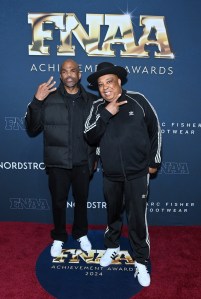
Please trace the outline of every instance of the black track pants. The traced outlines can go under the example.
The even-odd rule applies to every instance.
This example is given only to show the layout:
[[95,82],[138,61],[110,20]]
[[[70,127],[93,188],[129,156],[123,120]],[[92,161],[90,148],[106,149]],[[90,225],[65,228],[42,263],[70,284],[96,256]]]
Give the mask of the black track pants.
[[106,248],[115,248],[119,246],[119,241],[121,233],[122,223],[122,214],[125,207],[128,224],[129,239],[133,253],[133,257],[137,262],[141,263],[145,263],[149,259],[150,249],[150,245],[147,222],[147,199],[148,191],[149,175],[147,175],[142,177],[131,180],[126,180],[122,182],[116,181],[112,181],[105,177],[104,176],[103,182],[104,194],[107,205],[107,218],[108,226],[105,233],[105,244]]
[[67,240],[66,223],[66,207],[69,191],[72,185],[72,192],[74,199],[75,203],[74,214],[74,220],[72,230],[72,235],[75,240],[87,234],[88,230],[87,211],[87,204],[89,185],[90,178],[89,173],[88,165],[84,166],[77,166],[72,169],[52,168],[49,169],[49,187],[52,199],[52,210],[53,214],[54,228],[51,232],[51,237],[55,240],[60,240],[65,242]]

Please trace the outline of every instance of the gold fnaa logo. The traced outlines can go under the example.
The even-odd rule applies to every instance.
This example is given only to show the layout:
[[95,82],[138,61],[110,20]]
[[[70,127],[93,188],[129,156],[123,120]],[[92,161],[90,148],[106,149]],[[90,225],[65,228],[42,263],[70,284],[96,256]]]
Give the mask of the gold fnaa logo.
[[[142,28],[142,34],[137,42],[130,14],[86,14],[86,24],[88,28],[88,34],[85,30],[78,18],[74,13],[28,13],[28,22],[32,27],[32,44],[28,46],[29,55],[51,55],[50,46],[46,45],[48,40],[53,40],[53,30],[59,30],[60,38],[60,45],[57,45],[57,56],[75,56],[76,52],[75,45],[73,45],[72,37],[74,36],[88,56],[95,56],[116,57],[116,51],[111,47],[114,45],[122,45],[122,50],[120,50],[120,57],[146,58],[150,58],[150,46],[154,45],[157,51],[154,51],[154,58],[166,58],[173,59],[174,55],[171,51],[165,24],[165,16],[150,16],[142,15],[139,20],[139,24]],[[45,29],[46,25],[51,23],[52,29]],[[102,42],[101,39],[103,34],[105,34]],[[153,34],[155,38],[151,38]],[[104,33],[106,29],[108,31]],[[103,26],[105,26],[104,31]]]
[[[92,250],[87,254],[82,251],[83,250],[77,249],[63,249],[61,255],[53,259],[53,263],[65,263],[66,259],[70,264],[79,264],[81,260],[85,262],[87,264],[98,264],[100,263],[100,259],[103,255],[105,251],[106,250]],[[127,250],[121,250],[116,258],[112,263],[114,265],[120,265],[124,263],[126,265],[133,265],[134,262]]]

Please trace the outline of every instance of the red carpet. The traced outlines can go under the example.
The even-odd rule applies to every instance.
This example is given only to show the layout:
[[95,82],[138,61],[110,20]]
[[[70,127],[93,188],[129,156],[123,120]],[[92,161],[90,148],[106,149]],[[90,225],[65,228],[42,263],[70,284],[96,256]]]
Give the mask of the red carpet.
[[[201,242],[201,227],[158,227],[154,226],[149,228],[151,243],[152,281],[151,286],[143,289],[140,293],[133,297],[136,299],[199,299],[201,290],[201,276],[200,272],[201,260],[200,254]],[[47,224],[27,223],[20,223],[0,222],[0,243],[1,257],[0,286],[0,299],[51,299],[53,297],[43,290],[38,281],[35,274],[35,264],[39,255],[50,242],[49,232],[52,226]],[[90,229],[101,228],[91,226]],[[123,232],[126,234],[126,227]]]

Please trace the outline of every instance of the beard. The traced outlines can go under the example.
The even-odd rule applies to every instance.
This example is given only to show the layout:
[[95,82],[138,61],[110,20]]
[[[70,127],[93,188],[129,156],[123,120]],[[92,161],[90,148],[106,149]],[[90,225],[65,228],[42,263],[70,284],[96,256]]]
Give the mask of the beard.
[[64,86],[68,88],[72,88],[76,86],[78,82],[78,80],[74,78],[70,77],[66,77],[68,78],[62,79],[60,80],[63,82]]

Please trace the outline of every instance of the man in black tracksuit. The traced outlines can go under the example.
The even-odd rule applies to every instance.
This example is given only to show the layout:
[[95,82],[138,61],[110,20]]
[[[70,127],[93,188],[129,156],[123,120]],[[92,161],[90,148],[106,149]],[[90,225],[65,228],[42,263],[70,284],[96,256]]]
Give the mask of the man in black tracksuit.
[[100,266],[108,266],[119,252],[119,241],[121,233],[122,223],[122,210],[125,205],[128,223],[129,238],[135,261],[136,275],[140,284],[147,287],[150,283],[150,276],[147,270],[147,263],[149,259],[150,246],[147,223],[147,201],[149,178],[149,173],[155,173],[161,164],[160,150],[161,152],[161,135],[159,122],[155,110],[145,97],[140,93],[125,91],[121,88],[122,81],[126,78],[127,74],[126,70],[119,66],[115,66],[111,63],[103,62],[98,65],[96,72],[88,77],[89,83],[97,87],[102,97],[94,102],[92,108],[85,124],[85,134],[88,141],[92,144],[99,144],[103,173],[103,184],[104,194],[107,205],[107,221],[108,226],[105,233],[105,245],[107,249],[100,261]]
[[51,232],[51,236],[54,241],[51,250],[51,255],[55,257],[61,254],[63,243],[67,241],[66,222],[66,204],[70,186],[72,186],[72,191],[75,202],[74,215],[74,220],[72,230],[72,236],[80,242],[81,249],[88,252],[91,248],[91,244],[87,236],[88,229],[87,214],[87,202],[89,185],[90,179],[95,167],[96,148],[88,145],[83,133],[85,121],[93,102],[98,97],[86,91],[79,82],[81,77],[78,64],[72,60],[67,60],[61,65],[60,74],[61,83],[57,89],[54,87],[55,83],[51,77],[48,82],[40,85],[32,101],[28,106],[27,112],[25,117],[27,128],[29,132],[36,135],[42,131],[44,136],[44,160],[49,178],[49,187],[52,199],[52,208],[53,212],[54,228]]

